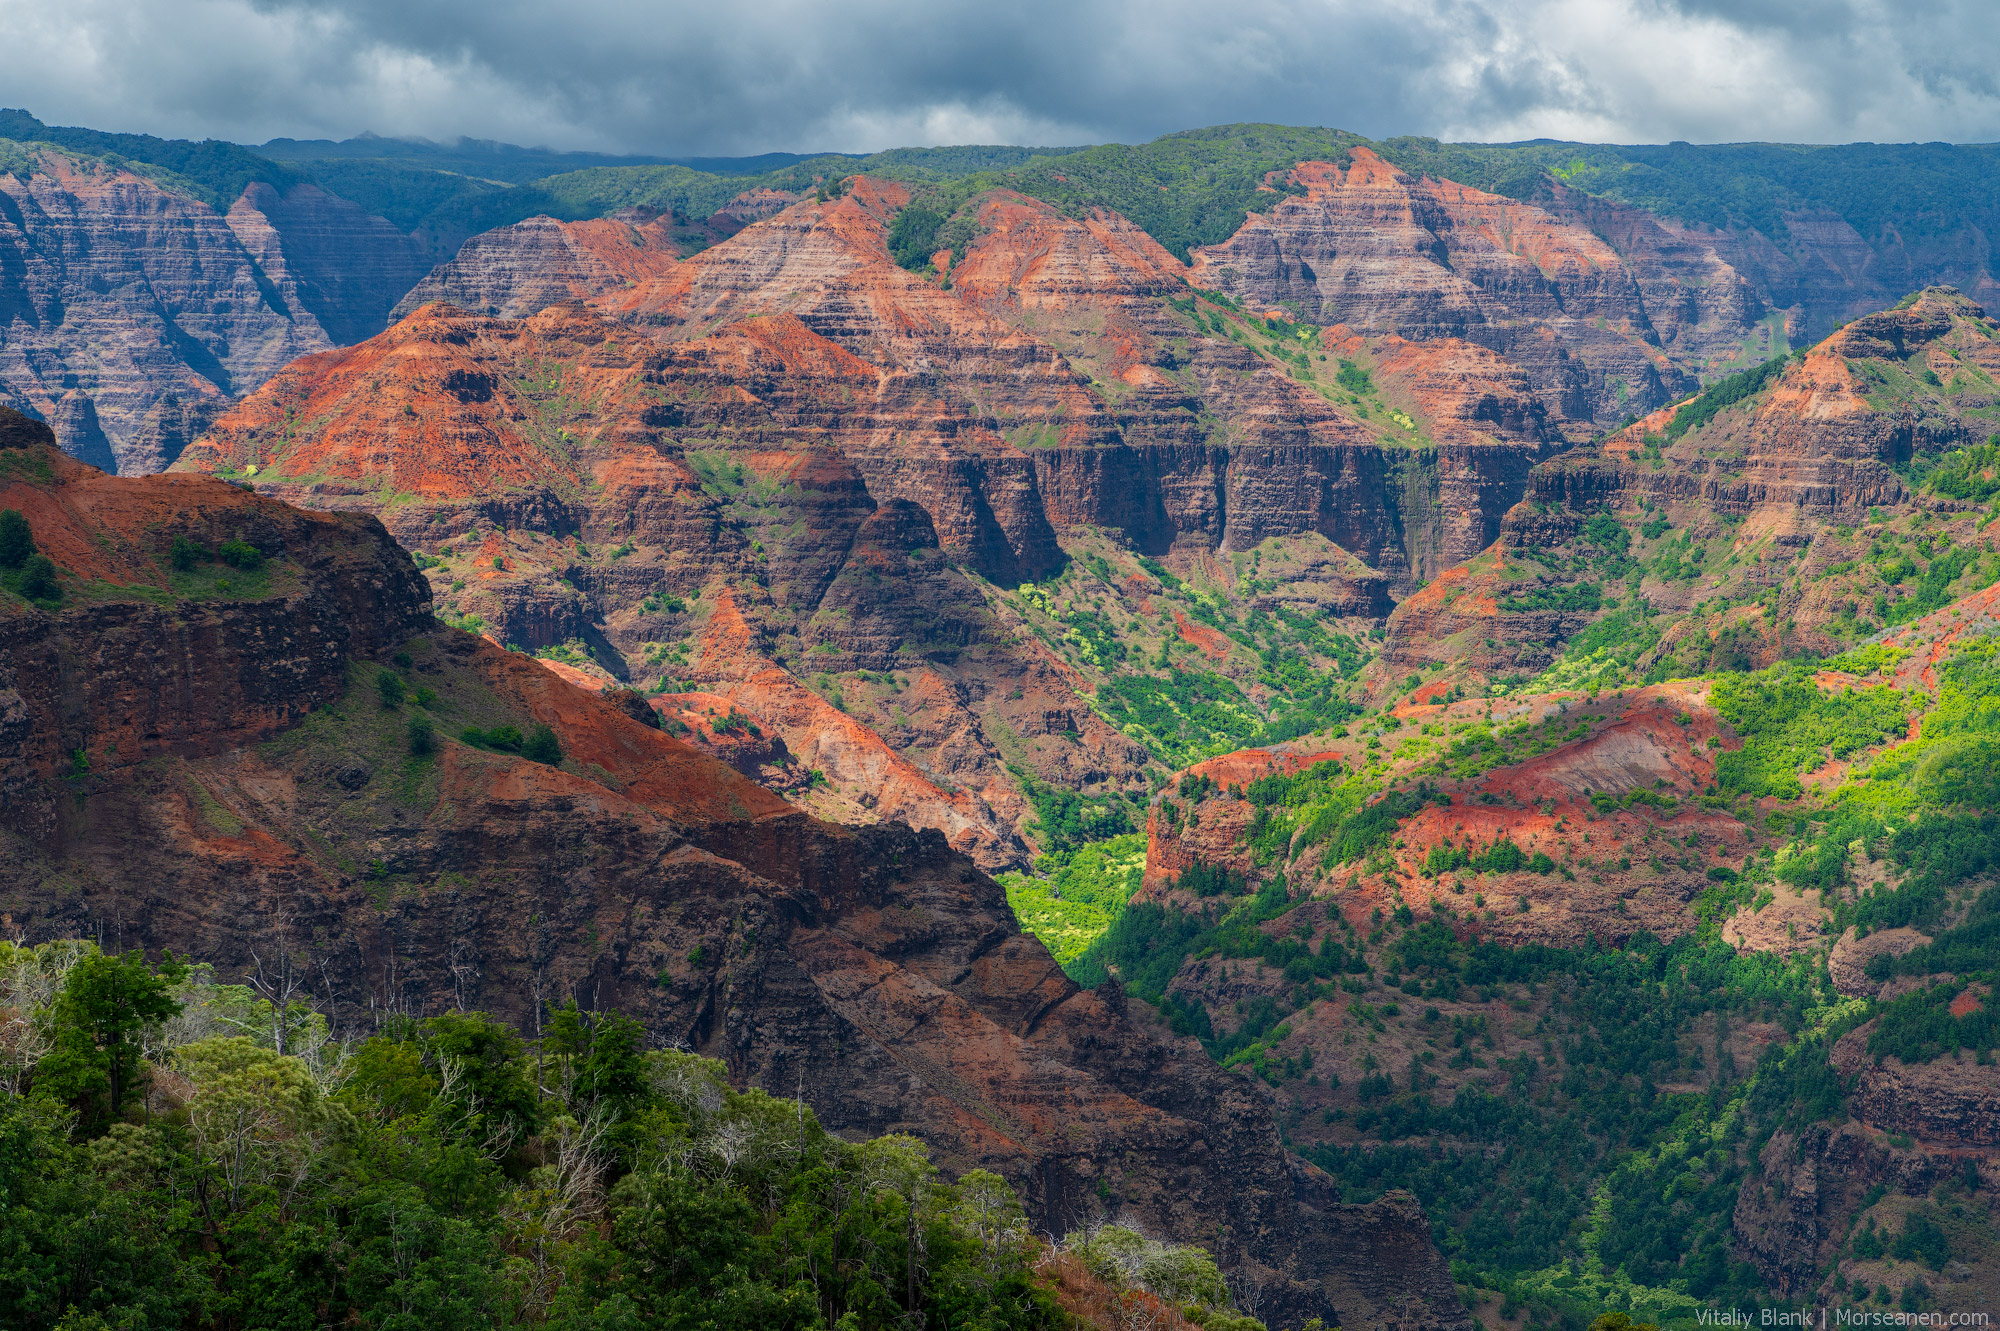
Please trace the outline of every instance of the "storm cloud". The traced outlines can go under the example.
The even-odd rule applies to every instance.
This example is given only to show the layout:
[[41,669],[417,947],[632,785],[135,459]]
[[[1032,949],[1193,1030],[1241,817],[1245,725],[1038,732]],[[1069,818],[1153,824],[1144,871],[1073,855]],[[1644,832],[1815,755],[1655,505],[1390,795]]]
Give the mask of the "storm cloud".
[[1812,142],[2000,139],[2000,21],[1990,0],[1411,0],[1394,6],[1339,0],[926,0],[729,0],[696,4],[603,0],[0,0],[0,104],[25,107],[51,123],[255,143],[274,136],[342,138],[362,132],[451,140],[463,135],[560,148],[673,154],[876,149],[909,144],[1138,142],[1176,129],[1241,120],[1326,125],[1378,136],[1411,133],[1474,141],[1550,137],[1620,142],[1783,140]]

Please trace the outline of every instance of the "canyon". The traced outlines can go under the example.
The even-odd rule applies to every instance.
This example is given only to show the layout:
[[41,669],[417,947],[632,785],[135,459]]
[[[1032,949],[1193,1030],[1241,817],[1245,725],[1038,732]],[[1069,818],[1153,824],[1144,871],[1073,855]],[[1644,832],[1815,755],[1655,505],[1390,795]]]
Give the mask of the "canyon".
[[[283,957],[333,1018],[481,1008],[530,1031],[555,1004],[620,1011],[852,1135],[915,1132],[951,1171],[996,1169],[1051,1234],[1111,1220],[1210,1248],[1270,1324],[1517,1331],[1615,1308],[1664,1324],[1766,1298],[1972,1308],[1998,1278],[1989,963],[1961,959],[1999,862],[1970,829],[1991,802],[1989,651],[1999,612],[2000,330],[1990,276],[1858,231],[1837,215],[1794,210],[1781,234],[1697,225],[1573,188],[1559,171],[1505,194],[1417,170],[1406,145],[1365,145],[1270,172],[1240,225],[1190,244],[1016,177],[941,179],[891,171],[749,184],[704,221],[661,199],[474,233],[448,257],[306,179],[252,180],[219,211],[159,171],[40,144],[0,161],[0,391],[37,421],[0,410],[0,493],[59,571],[56,597],[0,592],[0,888],[10,929],[192,954],[241,974]],[[1060,963],[1020,922],[1028,889],[1059,914],[1090,898],[1108,922]],[[1952,1257],[1918,1268],[1894,1243],[1935,1222]],[[1109,844],[1134,865],[1128,897],[1088,875]],[[1906,974],[1899,959],[1935,942],[1962,960]],[[559,763],[516,752],[535,725],[556,737]],[[1933,1050],[1910,1032],[1947,1019],[1967,1034]]]
[[[1468,1325],[1418,1209],[1404,1196],[1350,1206],[1327,1177],[1283,1152],[1267,1101],[1108,990],[1080,990],[1015,923],[999,887],[935,831],[827,825],[661,729],[652,709],[571,684],[543,665],[432,621],[419,572],[372,516],[310,513],[207,477],[110,478],[61,454],[45,426],[0,414],[0,506],[28,514],[35,542],[63,571],[56,607],[9,603],[0,691],[1,865],[10,927],[202,956],[220,967],[284,966],[335,1021],[386,1007],[422,1013],[474,1005],[531,1028],[543,1000],[617,1008],[727,1064],[733,1079],[789,1095],[801,1088],[833,1130],[918,1132],[951,1170],[988,1166],[1016,1185],[1037,1225],[1059,1233],[1103,1216],[1209,1244],[1273,1322],[1461,1328]],[[405,743],[413,717],[435,718],[435,729],[546,724],[563,757],[555,766],[441,734],[427,753]],[[255,570],[222,561],[234,540],[263,552]],[[396,696],[374,683],[383,674],[410,681]]]

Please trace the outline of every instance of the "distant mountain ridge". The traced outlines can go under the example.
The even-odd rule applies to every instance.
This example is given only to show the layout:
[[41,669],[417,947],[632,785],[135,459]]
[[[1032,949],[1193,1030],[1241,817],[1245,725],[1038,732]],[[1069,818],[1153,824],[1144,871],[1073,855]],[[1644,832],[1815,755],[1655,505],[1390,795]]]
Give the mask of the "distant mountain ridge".
[[[938,236],[957,251],[981,226],[971,202],[1001,188],[1073,218],[1117,215],[1204,275],[1196,281],[1298,318],[1412,339],[1460,336],[1512,357],[1528,356],[1539,395],[1584,435],[1647,411],[1751,357],[1799,344],[1927,284],[1953,284],[1974,300],[2000,300],[1988,237],[2000,231],[2000,148],[1990,145],[1463,145],[1410,137],[1374,141],[1333,129],[1234,124],[1081,149],[975,146],[838,154],[681,159],[560,152],[478,140],[274,140],[257,148],[51,125],[20,109],[0,111],[0,191],[14,201],[0,220],[0,399],[50,420],[76,455],[140,471],[164,467],[217,414],[295,356],[375,335],[431,270],[481,235],[489,258],[506,252],[508,229],[531,219],[656,222],[677,253],[689,256],[799,198],[837,193],[855,175],[895,182],[910,194],[894,257],[921,268]],[[1438,199],[1472,190],[1500,201],[1478,206],[1561,240],[1552,252],[1614,254],[1627,275],[1556,343],[1531,336],[1543,297],[1488,288],[1476,316],[1452,310],[1458,277],[1437,264],[1393,278],[1417,283],[1402,302],[1368,304],[1344,289],[1313,296],[1296,265],[1325,263],[1329,238],[1311,239],[1256,280],[1229,277],[1257,267],[1247,252],[1280,232],[1248,225],[1310,195],[1312,171],[1346,172],[1361,151],[1411,178],[1409,224],[1449,251],[1456,242],[1424,220]],[[1578,278],[1540,273],[1495,232],[1485,270],[1578,295]],[[221,247],[186,265],[162,255],[206,235]],[[1363,237],[1376,224],[1360,212],[1338,224]],[[157,218],[180,217],[163,252]],[[186,278],[161,282],[164,262]]]

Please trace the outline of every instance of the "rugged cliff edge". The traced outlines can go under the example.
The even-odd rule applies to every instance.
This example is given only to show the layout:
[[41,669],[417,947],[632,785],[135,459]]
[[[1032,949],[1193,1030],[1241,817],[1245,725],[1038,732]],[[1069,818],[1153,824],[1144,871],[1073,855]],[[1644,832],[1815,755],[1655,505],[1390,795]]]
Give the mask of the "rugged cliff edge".
[[[1276,1327],[1319,1315],[1349,1327],[1468,1326],[1415,1204],[1398,1197],[1345,1206],[1331,1180],[1283,1151],[1266,1094],[1125,1008],[1116,990],[1081,992],[1016,924],[999,888],[938,836],[895,825],[846,830],[812,820],[713,759],[529,660],[429,622],[425,584],[372,518],[312,514],[199,477],[112,480],[67,459],[27,423],[14,421],[0,455],[0,506],[26,512],[37,543],[63,570],[55,608],[0,596],[0,787],[7,791],[0,879],[11,927],[29,936],[82,935],[295,978],[344,1026],[379,1012],[477,1006],[532,1026],[539,1004],[570,998],[639,1015],[654,1032],[724,1059],[738,1079],[807,1098],[830,1128],[918,1131],[952,1168],[998,1168],[1022,1191],[1038,1224],[1057,1232],[1108,1215],[1217,1249]],[[547,724],[565,754],[558,767],[452,737]],[[432,724],[434,752],[412,752],[410,721]]]

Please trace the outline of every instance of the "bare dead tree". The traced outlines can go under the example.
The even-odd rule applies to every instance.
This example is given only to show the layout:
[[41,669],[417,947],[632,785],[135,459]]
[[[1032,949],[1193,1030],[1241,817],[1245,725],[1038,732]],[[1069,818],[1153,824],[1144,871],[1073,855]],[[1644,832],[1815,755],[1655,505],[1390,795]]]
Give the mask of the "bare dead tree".
[[[296,970],[289,952],[280,951],[274,966],[267,967],[261,955],[253,950],[252,955],[256,969],[247,979],[250,986],[271,1007],[271,1029],[272,1047],[281,1055],[291,1052],[287,1047],[295,1018],[301,1026],[309,1021],[312,1008],[297,997],[306,989],[307,978]],[[295,1015],[295,1005],[300,1011]]]

